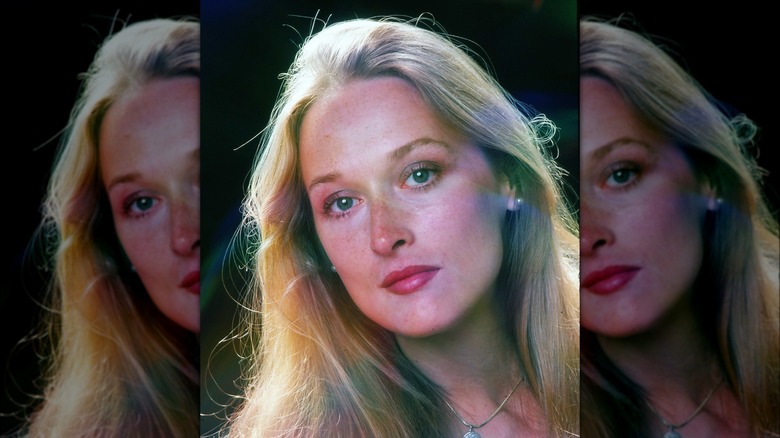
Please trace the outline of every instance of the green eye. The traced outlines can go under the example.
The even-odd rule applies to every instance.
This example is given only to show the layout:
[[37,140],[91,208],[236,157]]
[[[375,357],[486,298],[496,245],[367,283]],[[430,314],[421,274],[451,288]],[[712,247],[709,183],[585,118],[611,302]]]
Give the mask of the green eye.
[[346,211],[353,207],[354,205],[354,199],[349,197],[342,197],[337,199],[334,203],[335,207],[341,211]]
[[146,211],[152,208],[154,204],[154,200],[149,197],[143,197],[136,199],[133,203],[134,209],[142,212]]
[[430,189],[439,180],[441,172],[441,166],[433,162],[427,161],[419,161],[411,164],[404,169],[401,176],[403,180],[402,186],[407,189],[424,190]]
[[418,184],[422,184],[426,182],[430,179],[431,175],[430,170],[426,169],[421,169],[413,172],[410,177],[414,182]]
[[625,169],[621,169],[612,173],[611,177],[612,181],[618,184],[623,184],[629,181],[632,175],[632,171]]
[[631,187],[636,183],[641,175],[641,168],[634,164],[621,162],[614,165],[608,173],[607,177],[604,183],[605,187],[618,188],[623,189]]
[[122,209],[125,214],[131,217],[141,217],[151,210],[155,208],[159,201],[156,198],[148,196],[138,196],[130,199],[123,205]]

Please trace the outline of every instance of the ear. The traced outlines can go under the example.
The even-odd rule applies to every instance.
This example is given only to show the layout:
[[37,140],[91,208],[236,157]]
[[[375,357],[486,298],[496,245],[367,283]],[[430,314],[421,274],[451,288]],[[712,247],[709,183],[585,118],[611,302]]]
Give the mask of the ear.
[[516,190],[512,186],[506,178],[501,181],[502,190],[502,195],[506,200],[506,207],[508,211],[518,211],[520,208],[523,202],[522,198],[518,195]]
[[518,211],[521,207],[523,203],[523,199],[519,197],[513,197],[508,200],[507,209],[510,211]]
[[705,181],[702,185],[702,195],[706,200],[707,210],[712,211],[717,211],[720,207],[723,201],[721,198],[719,198],[716,190],[710,181]]

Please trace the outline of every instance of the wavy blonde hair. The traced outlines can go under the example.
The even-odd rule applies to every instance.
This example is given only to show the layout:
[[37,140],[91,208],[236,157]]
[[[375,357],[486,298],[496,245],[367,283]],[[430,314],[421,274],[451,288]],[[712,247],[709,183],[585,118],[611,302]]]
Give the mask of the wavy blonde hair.
[[104,41],[88,71],[83,76],[83,83],[58,152],[43,209],[44,219],[39,233],[49,242],[54,273],[50,293],[52,311],[46,323],[50,352],[41,404],[32,415],[26,432],[30,437],[47,436],[97,437],[142,436],[192,437],[198,435],[198,344],[195,336],[174,324],[160,313],[131,269],[114,230],[109,204],[100,178],[98,144],[101,121],[112,104],[122,96],[154,79],[182,76],[200,77],[200,25],[192,19],[154,19],[128,25]]
[[[582,75],[599,77],[611,83],[644,121],[670,139],[687,154],[697,176],[711,185],[722,203],[717,211],[709,213],[704,232],[705,258],[694,298],[701,325],[718,355],[719,363],[731,388],[741,402],[755,436],[780,435],[780,330],[778,270],[780,244],[777,222],[762,191],[762,172],[749,152],[758,127],[744,115],[730,115],[668,54],[649,37],[629,29],[630,23],[586,17],[580,25],[580,66]],[[603,354],[591,334],[583,329],[583,435],[598,437],[645,436],[647,414],[641,389],[616,368]]]
[[579,340],[578,247],[577,226],[561,193],[562,170],[556,166],[548,151],[558,128],[542,114],[534,114],[510,96],[465,50],[443,33],[424,27],[426,20],[409,21],[388,17],[380,19],[358,19],[332,24],[306,40],[285,77],[282,93],[274,108],[244,201],[245,227],[254,248],[254,277],[246,313],[250,355],[245,398],[229,424],[229,436],[342,437],[405,437],[438,436],[447,429],[445,404],[437,387],[404,357],[391,334],[366,318],[352,302],[338,276],[332,273],[314,228],[311,208],[300,172],[299,131],[308,107],[323,95],[342,88],[348,81],[387,76],[402,78],[414,86],[443,123],[466,136],[485,151],[496,174],[505,175],[524,202],[524,209],[507,214],[504,236],[505,252],[497,298],[502,314],[502,324],[529,385],[546,414],[551,436],[579,433]]

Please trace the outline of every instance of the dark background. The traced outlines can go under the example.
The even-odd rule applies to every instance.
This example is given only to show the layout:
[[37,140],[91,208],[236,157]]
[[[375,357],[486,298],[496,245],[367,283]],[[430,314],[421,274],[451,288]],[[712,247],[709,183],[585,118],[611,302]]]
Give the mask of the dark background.
[[246,2],[207,0],[202,5],[204,72],[202,86],[202,237],[204,250],[202,293],[202,433],[212,433],[232,407],[224,408],[241,389],[234,384],[239,376],[237,351],[242,347],[237,341],[219,342],[230,335],[236,323],[238,303],[243,297],[245,276],[229,247],[240,218],[240,203],[259,141],[252,138],[265,127],[281,84],[278,75],[286,71],[304,37],[310,34],[313,16],[331,22],[382,15],[418,16],[425,12],[431,13],[449,34],[471,40],[469,46],[491,63],[491,69],[501,84],[517,98],[549,116],[560,128],[560,163],[573,172],[568,181],[567,197],[576,202],[578,150],[578,81],[576,21],[576,0],[548,0],[352,1],[267,1],[250,5]]
[[770,108],[776,106],[778,83],[774,59],[776,52],[772,29],[777,26],[776,16],[766,2],[750,1],[731,3],[717,3],[701,1],[689,1],[672,6],[672,2],[603,0],[578,0],[579,15],[592,15],[614,17],[620,14],[630,14],[645,31],[661,41],[673,51],[673,55],[714,97],[733,111],[744,113],[755,121],[761,129],[756,148],[750,151],[757,157],[760,165],[770,172],[765,181],[766,192],[776,212],[780,206],[780,191],[778,183],[778,137],[776,117],[771,115]]
[[40,220],[40,206],[59,139],[58,134],[66,124],[80,85],[79,74],[87,69],[99,45],[111,31],[120,29],[123,24],[150,18],[170,18],[184,15],[197,16],[199,12],[199,0],[157,2],[131,1],[89,1],[56,3],[44,6],[39,2],[16,2],[4,9],[2,30],[3,56],[4,139],[1,177],[4,196],[2,211],[5,234],[2,251],[0,283],[0,426],[0,437],[17,424],[32,400],[28,395],[39,391],[32,384],[41,371],[32,343],[19,341],[30,333],[39,318],[46,274],[33,265],[26,250],[34,231]]

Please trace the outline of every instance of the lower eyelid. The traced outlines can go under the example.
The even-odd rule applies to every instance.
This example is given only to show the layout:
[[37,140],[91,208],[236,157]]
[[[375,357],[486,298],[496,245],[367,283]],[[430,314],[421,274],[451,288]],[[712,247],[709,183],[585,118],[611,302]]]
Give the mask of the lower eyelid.
[[[325,202],[322,208],[321,213],[328,218],[339,218],[351,213],[357,206],[361,204],[360,199],[355,197],[349,196],[339,196]],[[349,198],[353,199],[353,205],[347,210],[340,212],[334,212],[333,208],[336,202],[340,199],[344,199],[345,198]]]
[[427,190],[434,187],[441,179],[443,175],[442,171],[435,169],[428,169],[431,173],[429,180],[419,185],[412,187],[412,189],[417,190]]
[[[149,215],[159,207],[161,200],[155,197],[151,196],[139,196],[128,199],[122,207],[122,214],[127,217],[131,219],[137,219],[145,217]],[[144,199],[147,198],[151,200],[151,206],[145,210],[141,211],[134,211],[135,206],[136,202],[140,199]]]
[[435,165],[431,164],[425,164],[421,163],[420,165],[411,168],[406,172],[402,173],[402,185],[405,185],[406,181],[416,172],[421,171],[426,171],[430,173],[430,176],[428,181],[419,184],[411,187],[413,189],[421,189],[433,183],[441,178],[443,171],[440,166]]

